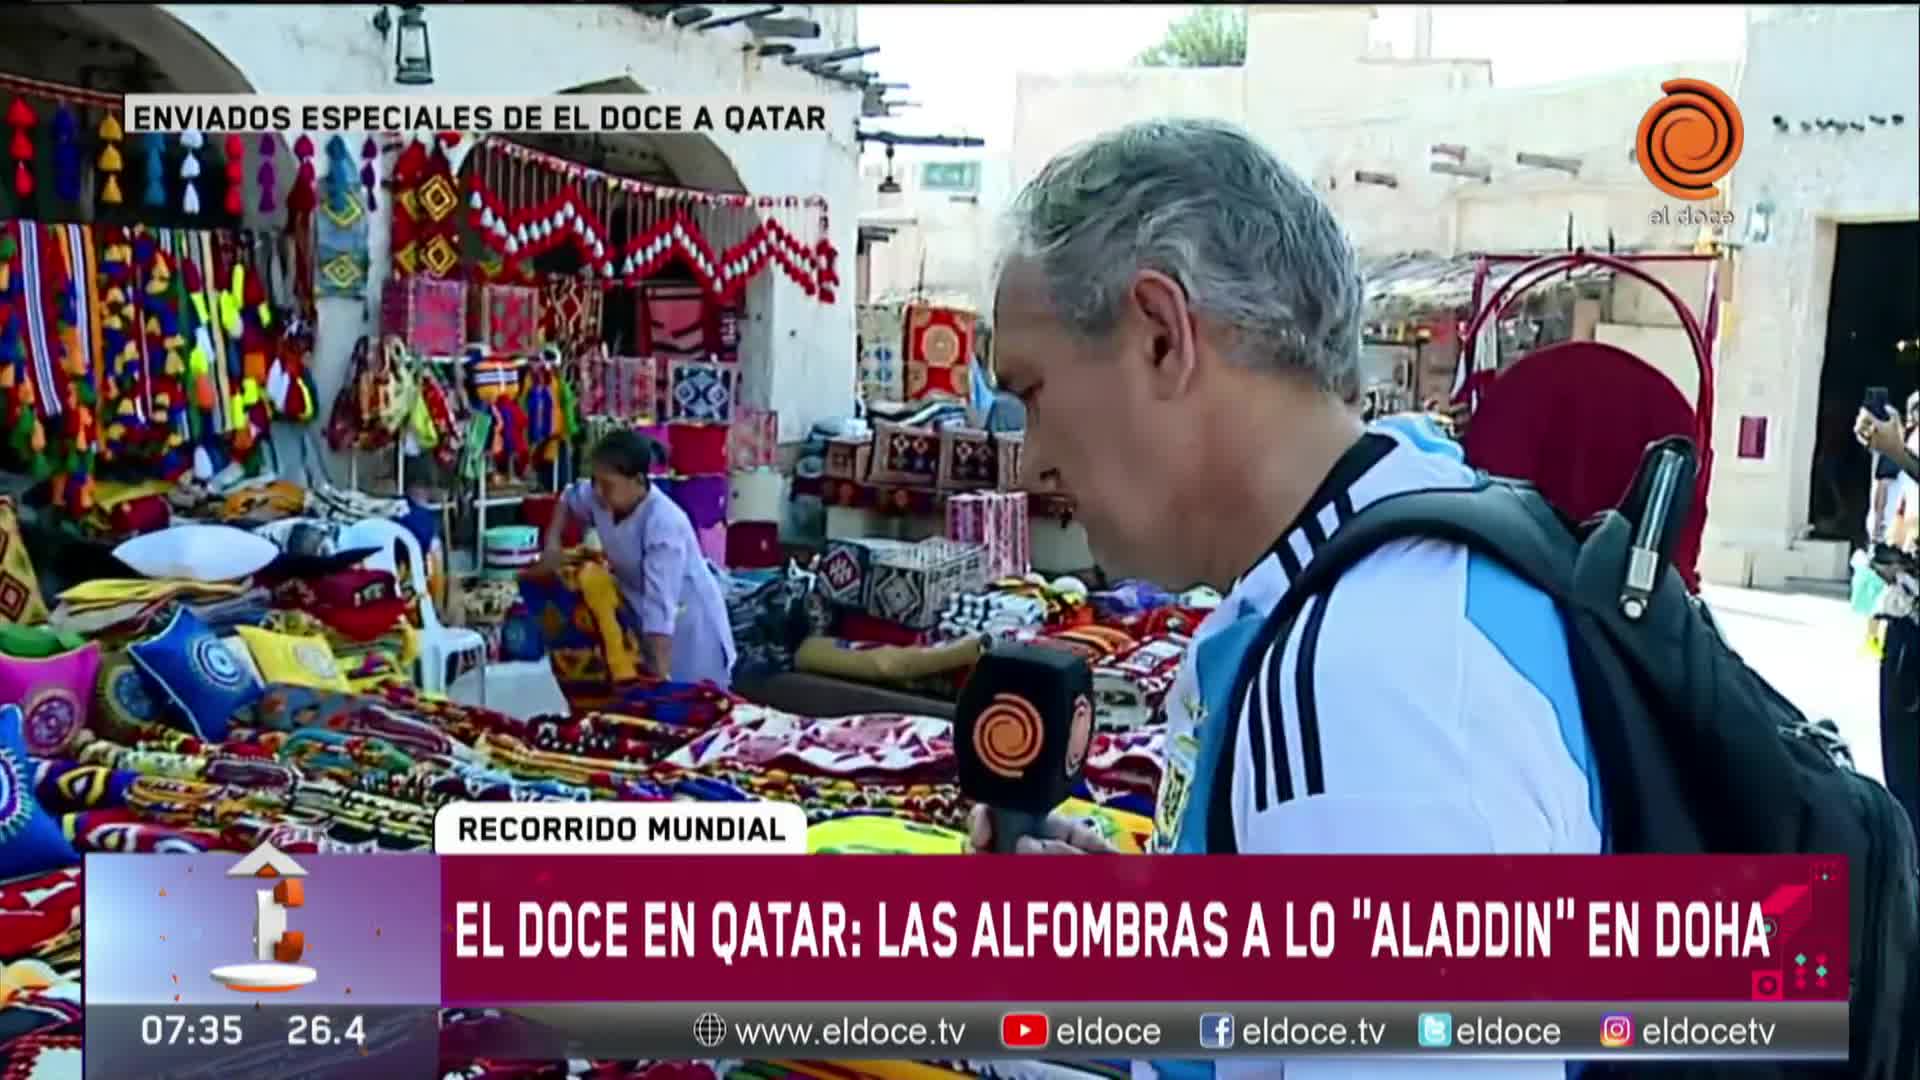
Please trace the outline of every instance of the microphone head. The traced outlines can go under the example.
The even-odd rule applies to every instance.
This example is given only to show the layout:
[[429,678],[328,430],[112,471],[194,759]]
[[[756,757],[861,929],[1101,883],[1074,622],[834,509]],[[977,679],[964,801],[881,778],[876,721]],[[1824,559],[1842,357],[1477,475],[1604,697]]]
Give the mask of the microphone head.
[[1028,645],[1001,645],[983,655],[960,696],[955,717],[955,742],[961,788],[970,799],[993,807],[1044,815],[1072,794],[1085,761],[1093,730],[1092,675],[1085,659],[1064,650]]

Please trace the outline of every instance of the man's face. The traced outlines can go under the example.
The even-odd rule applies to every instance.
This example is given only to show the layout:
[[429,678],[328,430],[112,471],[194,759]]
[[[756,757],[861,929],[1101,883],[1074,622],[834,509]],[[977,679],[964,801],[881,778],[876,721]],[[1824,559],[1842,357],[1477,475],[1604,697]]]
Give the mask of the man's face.
[[1176,580],[1184,570],[1179,523],[1169,519],[1170,487],[1188,442],[1179,433],[1181,413],[1155,381],[1155,327],[1137,311],[1129,311],[1110,334],[1096,340],[1080,336],[1057,316],[1044,278],[1028,264],[1009,266],[996,297],[993,365],[1001,388],[1020,397],[1028,409],[1022,471],[1029,486],[1039,491],[1061,490],[1075,501],[1074,519],[1084,525],[1099,564],[1114,576],[1143,576],[1180,588],[1192,582]]

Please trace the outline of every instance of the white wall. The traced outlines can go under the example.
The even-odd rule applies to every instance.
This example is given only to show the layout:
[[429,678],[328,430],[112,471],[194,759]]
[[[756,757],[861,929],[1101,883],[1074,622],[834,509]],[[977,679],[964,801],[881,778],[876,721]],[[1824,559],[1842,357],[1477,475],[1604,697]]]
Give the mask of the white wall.
[[[830,307],[808,297],[784,277],[756,282],[748,298],[751,322],[743,331],[750,397],[778,407],[783,437],[798,437],[816,418],[848,412],[854,393],[854,260],[857,214],[857,151],[853,135],[859,93],[746,50],[752,39],[742,25],[695,33],[614,5],[542,6],[432,5],[427,11],[436,83],[429,87],[401,87],[392,82],[392,45],[371,28],[372,5],[293,5],[287,6],[161,5],[157,7],[227,59],[254,91],[266,93],[546,94],[624,77],[655,93],[693,95],[830,95],[831,135],[737,135],[717,131],[711,138],[749,194],[824,194],[830,206],[830,240],[841,253],[838,301]],[[373,325],[374,305],[322,299],[315,376],[323,403],[331,404],[355,341]],[[660,140],[655,146],[689,185],[723,169],[699,149]],[[820,4],[823,37],[807,48],[850,44],[857,30],[854,9]],[[371,228],[376,297],[387,263],[387,218],[383,206]],[[171,73],[203,62],[199,56],[166,55],[172,42],[135,39]],[[105,25],[114,18],[110,11],[94,18]]]
[[[1710,502],[1708,553],[1719,547],[1731,577],[1751,558],[1769,564],[1804,532],[1810,499],[1809,480],[1837,222],[1914,219],[1920,215],[1920,26],[1911,5],[1869,7],[1750,8],[1746,64],[1734,93],[1747,124],[1744,154],[1729,178],[1731,205],[1743,224],[1763,200],[1775,205],[1770,241],[1743,249],[1732,260],[1732,298],[1723,329],[1715,437],[1718,453]],[[1740,461],[1734,454],[1740,416],[1768,418],[1768,456],[1758,461]],[[1796,121],[1821,117],[1856,119],[1868,127],[1859,134],[1801,133]],[[1868,116],[1904,114],[1905,126],[1873,126]],[[1774,130],[1774,114],[1792,121],[1791,133]]]
[[[894,235],[870,249],[870,290],[875,302],[896,300],[921,289],[932,300],[984,312],[990,299],[993,258],[1001,212],[1010,197],[1011,168],[1003,147],[954,148],[901,146],[896,148],[892,172],[903,191],[881,196],[876,189],[886,174],[885,154],[871,146],[863,156],[859,181],[863,224],[890,227]],[[978,162],[981,184],[972,199],[943,191],[922,190],[922,166],[930,162]]]

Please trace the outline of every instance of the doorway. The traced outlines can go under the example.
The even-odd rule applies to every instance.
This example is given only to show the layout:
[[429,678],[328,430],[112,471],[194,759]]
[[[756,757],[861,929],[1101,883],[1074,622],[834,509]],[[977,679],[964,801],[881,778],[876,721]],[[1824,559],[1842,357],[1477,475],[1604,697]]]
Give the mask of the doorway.
[[1864,544],[1874,464],[1852,435],[1853,421],[1870,387],[1884,387],[1896,411],[1920,385],[1920,223],[1920,221],[1838,225],[1819,395],[1817,429],[1811,476],[1809,519],[1815,537]]

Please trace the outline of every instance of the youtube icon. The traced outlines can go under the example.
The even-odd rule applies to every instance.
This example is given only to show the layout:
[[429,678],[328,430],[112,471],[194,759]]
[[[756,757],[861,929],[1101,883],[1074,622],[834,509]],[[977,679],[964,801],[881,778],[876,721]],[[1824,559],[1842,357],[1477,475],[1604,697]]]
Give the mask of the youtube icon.
[[1028,1049],[1043,1048],[1048,1045],[1050,1030],[1049,1019],[1043,1012],[1007,1013],[1002,1018],[1002,1042],[1005,1047],[1011,1049]]

